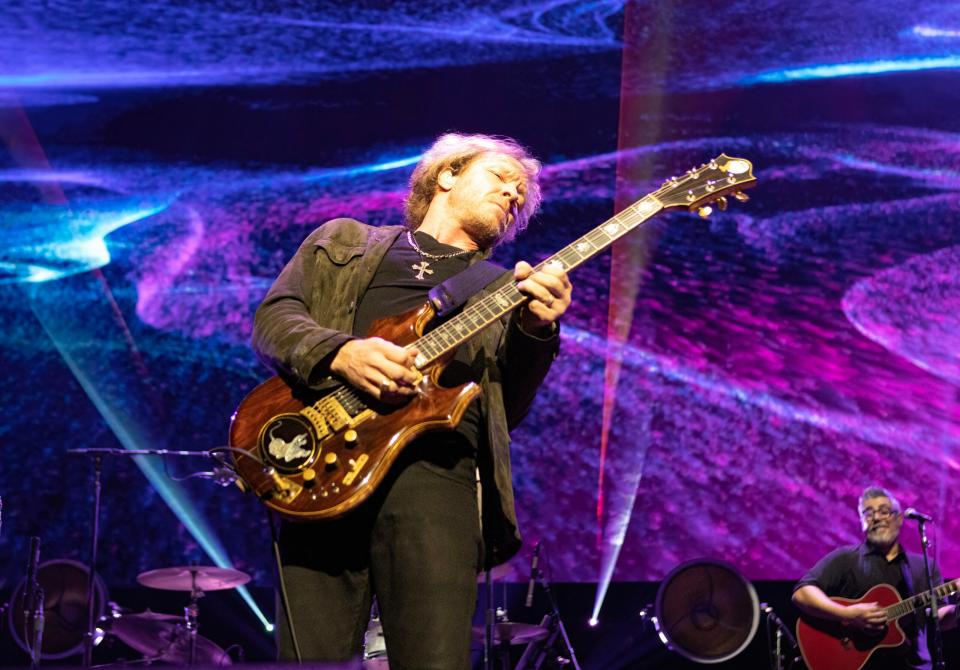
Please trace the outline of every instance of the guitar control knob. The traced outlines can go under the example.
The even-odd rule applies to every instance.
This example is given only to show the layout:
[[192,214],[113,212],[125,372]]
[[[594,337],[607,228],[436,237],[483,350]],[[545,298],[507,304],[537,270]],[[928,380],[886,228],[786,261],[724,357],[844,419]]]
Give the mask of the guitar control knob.
[[358,435],[355,429],[348,429],[344,434],[344,438],[345,446],[349,447],[353,447],[357,445]]
[[337,457],[336,453],[332,452],[327,452],[324,457],[324,461],[328,468],[332,468],[336,466],[337,461]]
[[306,468],[303,472],[302,476],[303,478],[303,486],[306,488],[312,488],[316,483],[316,473],[314,469],[310,468]]

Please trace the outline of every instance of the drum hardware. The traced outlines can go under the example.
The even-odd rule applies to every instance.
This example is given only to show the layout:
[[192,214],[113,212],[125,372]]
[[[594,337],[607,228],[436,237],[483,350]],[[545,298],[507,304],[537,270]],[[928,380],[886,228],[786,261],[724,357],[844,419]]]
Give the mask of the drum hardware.
[[[496,622],[493,628],[493,641],[496,645],[507,646],[517,645],[542,640],[547,637],[550,631],[545,626],[504,620]],[[485,635],[485,626],[476,626],[471,629],[475,640],[483,640]]]
[[549,581],[540,566],[540,552],[546,548],[539,541],[534,548],[531,560],[530,582],[527,586],[525,602],[531,604],[534,587],[539,584],[550,603],[550,613],[544,617],[539,625],[509,621],[506,609],[494,606],[494,589],[492,573],[488,568],[486,575],[487,612],[484,626],[473,628],[474,639],[484,639],[484,670],[493,670],[494,649],[503,669],[510,670],[510,647],[514,645],[527,644],[527,648],[518,663],[516,670],[529,667],[538,668],[544,663],[547,653],[552,653],[558,640],[562,641],[562,654],[557,655],[556,661],[562,665],[570,664],[574,670],[581,670],[562,619]]
[[670,649],[695,662],[709,664],[726,661],[741,653],[753,639],[759,625],[760,606],[754,587],[731,564],[711,559],[698,559],[678,565],[666,576],[658,589],[653,616],[649,618],[662,642]]
[[[132,663],[164,662],[179,665],[188,665],[192,653],[197,664],[218,666],[232,664],[232,660],[228,654],[212,641],[199,635],[193,636],[187,627],[184,617],[147,610],[141,613],[126,613],[113,609],[109,614],[101,618],[98,633],[99,639],[110,634],[145,657]],[[131,664],[129,660],[122,664]]]
[[[552,649],[558,637],[564,645],[561,653],[568,656],[557,655],[557,662],[562,665],[571,665],[574,670],[581,670],[579,663],[565,626],[563,622],[551,584],[543,570],[539,568],[537,563],[532,563],[533,568],[532,573],[546,596],[550,606],[550,612],[544,620],[548,623],[548,629],[551,633],[548,642],[543,647],[543,651]],[[518,664],[518,670],[526,666]]]
[[163,590],[186,591],[190,593],[190,601],[185,609],[183,617],[186,643],[177,646],[177,642],[182,639],[175,636],[170,640],[162,656],[166,660],[184,663],[191,667],[198,662],[198,653],[220,652],[221,657],[229,657],[212,642],[198,635],[198,601],[209,591],[232,589],[249,582],[250,576],[239,570],[209,566],[183,566],[157,569],[144,572],[137,576],[137,581],[143,586]]
[[[98,618],[95,596],[97,586],[95,577],[97,564],[102,485],[101,478],[103,457],[108,456],[120,456],[124,457],[148,455],[213,458],[222,466],[223,462],[217,455],[222,449],[203,451],[157,449],[96,448],[67,449],[67,455],[90,457],[93,468],[92,488],[93,494],[89,569],[86,592],[87,614],[85,631],[83,642],[83,667],[92,667],[92,654]],[[100,600],[101,613],[103,600]]]
[[389,670],[388,654],[377,602],[375,597],[372,602],[370,618],[367,629],[364,635],[363,652],[363,670]]
[[[84,642],[89,570],[86,565],[72,560],[55,559],[38,564],[36,571],[36,581],[44,596],[38,608],[42,609],[44,622],[42,641],[35,649],[39,660],[59,660],[82,652]],[[14,641],[27,654],[31,654],[31,646],[37,642],[24,611],[28,578],[24,576],[11,594],[10,605],[6,612],[9,627]],[[93,580],[94,588],[94,608],[97,613],[102,613],[107,599],[106,590],[100,577],[95,575]]]
[[[761,603],[760,607],[766,619],[767,641],[768,641],[772,670],[782,670],[786,668],[796,666],[802,659],[799,652],[799,646],[790,629],[776,614],[771,606],[767,603]],[[792,649],[792,654],[788,653],[787,649]],[[788,646],[783,645],[785,640]]]

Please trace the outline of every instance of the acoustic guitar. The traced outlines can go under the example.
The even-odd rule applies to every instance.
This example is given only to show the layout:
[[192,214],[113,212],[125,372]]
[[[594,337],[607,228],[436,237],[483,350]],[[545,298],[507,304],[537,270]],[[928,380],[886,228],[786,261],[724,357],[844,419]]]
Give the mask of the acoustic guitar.
[[860,670],[877,649],[899,646],[905,642],[906,637],[898,621],[902,617],[929,606],[932,593],[936,592],[938,603],[942,604],[944,599],[960,591],[960,578],[943,584],[933,589],[903,600],[896,589],[885,583],[873,587],[863,596],[857,600],[835,597],[830,600],[845,605],[875,602],[885,610],[888,622],[884,631],[875,633],[860,631],[840,623],[804,617],[799,619],[796,626],[797,640],[803,658],[810,670]]

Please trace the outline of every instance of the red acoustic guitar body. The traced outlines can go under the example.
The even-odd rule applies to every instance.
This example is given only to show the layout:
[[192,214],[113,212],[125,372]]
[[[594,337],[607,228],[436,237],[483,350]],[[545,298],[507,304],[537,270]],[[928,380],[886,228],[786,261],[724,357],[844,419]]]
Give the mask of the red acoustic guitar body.
[[[829,622],[812,619],[801,618],[796,625],[797,639],[803,658],[810,670],[861,670],[876,649],[887,647],[896,647],[905,641],[905,635],[897,621],[889,621],[885,632],[871,635],[836,622]],[[899,594],[891,585],[881,584],[872,588],[862,597],[856,600],[834,597],[832,601],[845,605],[875,602],[881,607],[889,607],[901,601]]]

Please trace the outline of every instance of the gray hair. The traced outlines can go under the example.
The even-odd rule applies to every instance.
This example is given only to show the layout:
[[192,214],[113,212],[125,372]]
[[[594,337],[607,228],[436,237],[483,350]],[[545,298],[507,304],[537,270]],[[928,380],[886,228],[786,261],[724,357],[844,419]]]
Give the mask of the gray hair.
[[526,193],[523,208],[518,213],[515,225],[508,231],[504,241],[511,239],[526,226],[539,207],[542,197],[538,180],[542,165],[527,149],[515,140],[503,136],[476,134],[447,133],[440,136],[424,154],[412,173],[410,180],[410,192],[405,201],[405,217],[407,226],[412,230],[420,226],[436,193],[439,174],[448,168],[457,174],[469,165],[471,161],[483,154],[495,154],[508,156],[514,159],[522,166],[526,180]]
[[893,511],[898,512],[902,511],[900,503],[896,497],[886,489],[876,485],[871,485],[866,488],[860,496],[858,503],[858,514],[862,515],[865,506],[865,502],[870,499],[882,497],[886,497],[890,500]]

